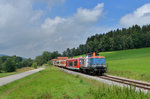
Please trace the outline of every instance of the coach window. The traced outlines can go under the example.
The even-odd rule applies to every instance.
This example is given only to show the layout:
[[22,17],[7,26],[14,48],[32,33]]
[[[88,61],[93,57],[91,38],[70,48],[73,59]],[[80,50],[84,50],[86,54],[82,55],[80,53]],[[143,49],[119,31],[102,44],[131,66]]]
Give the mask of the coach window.
[[77,61],[74,61],[74,66],[77,66]]
[[84,65],[84,59],[82,59],[82,65]]
[[56,63],[59,64],[59,61]]
[[74,63],[70,62],[70,66],[73,66],[73,64]]
[[73,67],[74,65],[74,60],[73,62]]
[[68,65],[66,66],[69,66],[69,62],[65,63]]

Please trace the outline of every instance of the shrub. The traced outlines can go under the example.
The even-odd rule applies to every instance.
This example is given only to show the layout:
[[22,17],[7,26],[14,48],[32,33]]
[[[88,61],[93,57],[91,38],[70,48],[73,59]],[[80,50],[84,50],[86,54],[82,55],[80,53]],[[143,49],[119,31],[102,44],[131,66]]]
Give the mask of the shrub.
[[35,61],[32,65],[32,68],[33,66],[36,70],[37,68],[37,63]]
[[47,62],[47,64],[50,66],[54,64],[50,61]]
[[8,72],[12,72],[16,70],[16,66],[14,61],[10,58],[8,58],[5,62],[3,66],[4,66],[4,71]]

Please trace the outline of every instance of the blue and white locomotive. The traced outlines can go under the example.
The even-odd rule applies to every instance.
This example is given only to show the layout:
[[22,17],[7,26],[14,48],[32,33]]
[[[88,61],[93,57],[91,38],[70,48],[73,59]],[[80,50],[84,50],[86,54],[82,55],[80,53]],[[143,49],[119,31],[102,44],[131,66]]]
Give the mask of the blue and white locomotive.
[[105,62],[105,57],[103,56],[99,56],[99,54],[97,53],[89,53],[84,57],[84,61],[82,67],[80,67],[80,69],[81,71],[89,74],[98,75],[103,75],[101,74],[106,73],[107,69]]

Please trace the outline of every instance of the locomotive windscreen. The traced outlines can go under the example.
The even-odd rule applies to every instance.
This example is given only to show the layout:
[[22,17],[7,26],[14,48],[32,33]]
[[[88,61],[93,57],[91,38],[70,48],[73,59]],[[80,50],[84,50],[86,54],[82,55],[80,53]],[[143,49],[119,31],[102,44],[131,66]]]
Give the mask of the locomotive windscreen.
[[105,66],[105,58],[90,58],[89,61],[89,66]]

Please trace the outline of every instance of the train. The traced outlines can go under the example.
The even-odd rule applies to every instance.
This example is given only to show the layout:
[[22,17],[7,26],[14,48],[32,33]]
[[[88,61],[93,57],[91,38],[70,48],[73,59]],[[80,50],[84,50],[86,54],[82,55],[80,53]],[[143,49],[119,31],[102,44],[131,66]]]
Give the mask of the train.
[[98,55],[100,54],[93,52],[95,53],[89,53],[85,55],[87,56],[83,57],[74,58],[62,57],[58,57],[57,59],[53,59],[51,60],[54,66],[57,66],[62,68],[66,68],[72,70],[78,71],[84,73],[92,75],[102,75],[107,72],[107,66],[106,68],[105,57],[103,56]]

